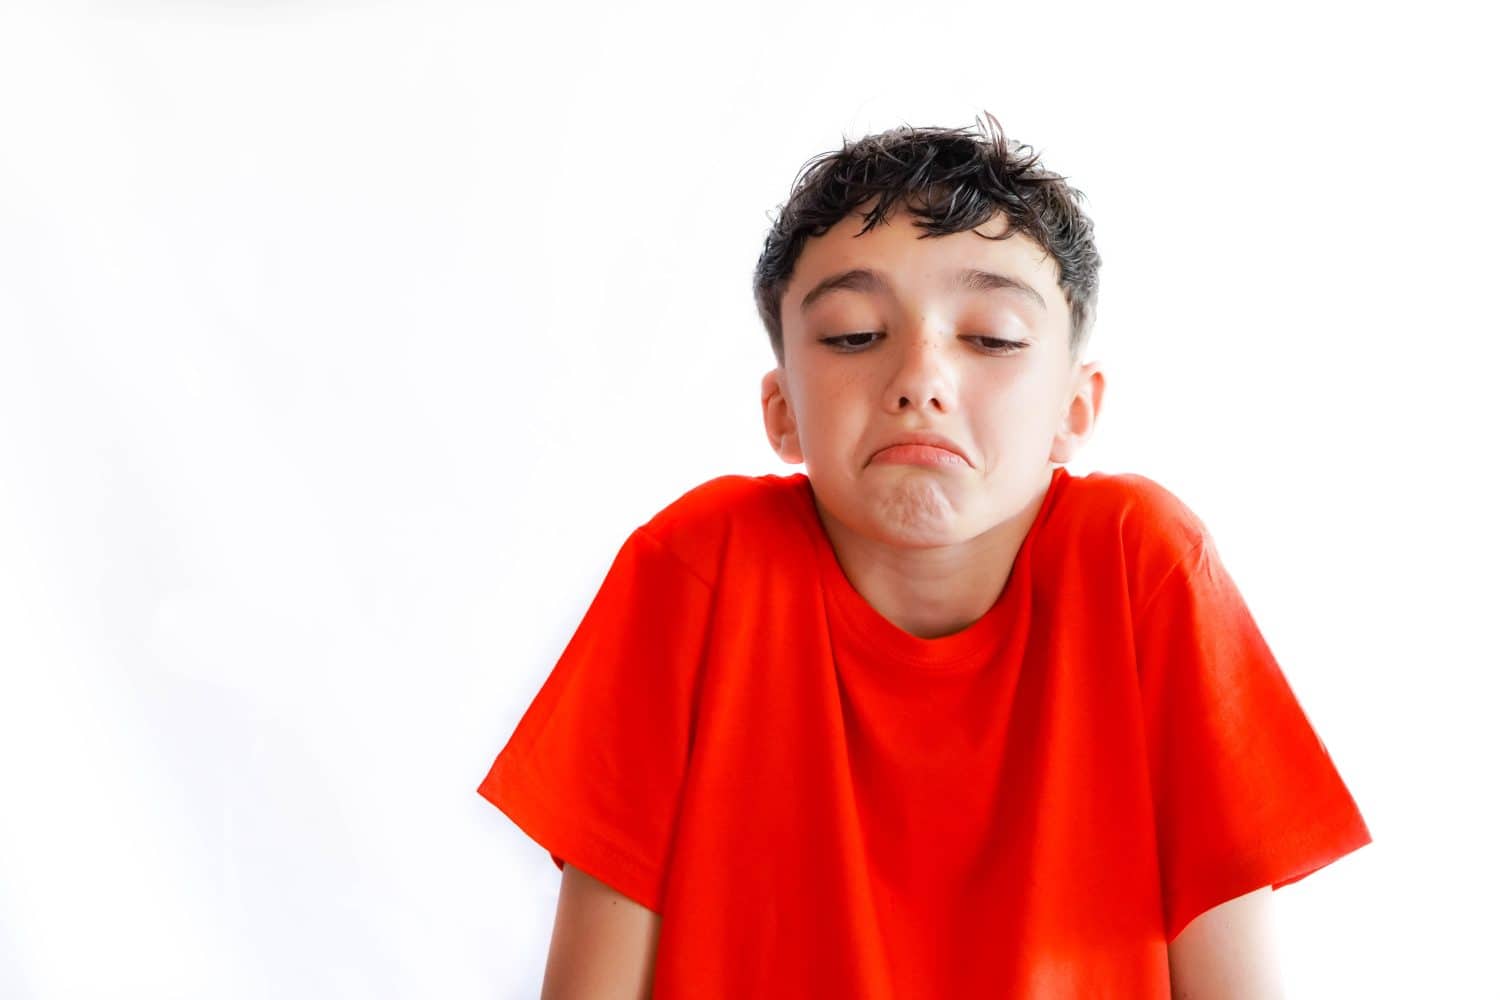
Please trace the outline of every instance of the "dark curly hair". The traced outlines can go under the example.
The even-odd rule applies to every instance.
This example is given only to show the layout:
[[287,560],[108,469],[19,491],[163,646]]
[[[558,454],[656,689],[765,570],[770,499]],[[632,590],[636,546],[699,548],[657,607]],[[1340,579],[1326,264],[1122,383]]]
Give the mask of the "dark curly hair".
[[754,296],[779,366],[785,364],[781,304],[806,239],[822,235],[869,198],[879,202],[865,214],[861,235],[883,220],[898,200],[917,218],[915,224],[926,231],[920,238],[975,229],[1001,213],[1011,224],[999,240],[1018,232],[1028,235],[1058,263],[1060,288],[1071,310],[1070,355],[1076,362],[1091,330],[1096,306],[1100,258],[1093,241],[1093,223],[1079,205],[1084,194],[1044,167],[1032,147],[1007,139],[994,115],[984,112],[991,131],[976,117],[976,126],[959,129],[902,126],[866,137],[807,161],[794,180],[788,202],[779,208],[754,271]]

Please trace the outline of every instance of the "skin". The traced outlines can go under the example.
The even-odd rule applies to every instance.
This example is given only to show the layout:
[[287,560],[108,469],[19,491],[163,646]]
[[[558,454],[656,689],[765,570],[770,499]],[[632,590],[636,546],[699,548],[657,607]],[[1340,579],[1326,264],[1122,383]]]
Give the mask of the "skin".
[[1272,916],[1272,888],[1266,886],[1210,909],[1186,926],[1168,946],[1172,1000],[1285,1000]]
[[649,997],[661,920],[658,914],[569,863],[565,866],[540,1000],[645,1000]]
[[[1070,317],[1054,261],[1026,235],[990,240],[1008,228],[1003,216],[973,231],[919,239],[909,214],[897,212],[865,234],[855,236],[863,220],[854,213],[803,247],[782,305],[784,360],[761,380],[763,416],[770,445],[786,463],[805,464],[820,518],[849,583],[883,616],[916,637],[935,638],[962,631],[996,602],[1047,489],[1053,463],[1067,463],[1089,437],[1100,409],[1105,379],[1097,363],[1081,364],[1069,352]],[[648,998],[661,916],[570,865],[565,868],[541,1000]],[[1270,891],[1267,886],[1201,914],[1168,947],[1174,1000],[1280,1000],[1271,946]],[[941,466],[871,463],[872,455],[898,433],[920,429],[946,435],[968,455],[966,464]],[[832,291],[803,313],[803,296],[823,278],[854,266],[886,274],[889,291]],[[1016,289],[959,290],[945,280],[953,270],[973,266],[1021,280],[1040,295],[1040,303]],[[821,338],[871,332],[837,347]],[[1005,351],[979,337],[1001,338],[1022,345]]]

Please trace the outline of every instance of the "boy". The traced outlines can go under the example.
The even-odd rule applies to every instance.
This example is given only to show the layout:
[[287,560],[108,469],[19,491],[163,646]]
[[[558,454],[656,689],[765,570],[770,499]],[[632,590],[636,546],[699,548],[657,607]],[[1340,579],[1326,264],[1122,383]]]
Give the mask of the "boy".
[[1099,258],[1076,192],[988,118],[994,133],[904,128],[869,137],[809,164],[768,236],[755,276],[755,297],[778,364],[762,381],[763,418],[773,450],[805,475],[714,478],[677,499],[628,537],[572,639],[478,790],[549,851],[564,876],[543,996],[858,998],[1278,996],[1266,906],[1269,893],[1372,841],[1361,814],[1286,682],[1200,520],[1167,489],[1140,475],[1067,472],[1099,413],[1105,379],[1097,364],[1078,363],[1093,320]]

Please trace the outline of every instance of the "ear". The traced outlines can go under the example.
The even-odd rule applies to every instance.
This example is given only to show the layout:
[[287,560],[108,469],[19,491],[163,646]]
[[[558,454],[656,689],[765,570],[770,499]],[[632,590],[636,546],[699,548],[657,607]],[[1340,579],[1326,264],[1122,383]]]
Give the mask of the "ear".
[[785,392],[785,368],[779,367],[770,371],[763,377],[761,385],[761,397],[765,427],[771,447],[787,464],[798,464],[804,461],[798,436],[795,416]]
[[1067,463],[1091,435],[1100,411],[1106,380],[1097,362],[1091,362],[1077,370],[1062,413],[1049,458],[1053,463]]

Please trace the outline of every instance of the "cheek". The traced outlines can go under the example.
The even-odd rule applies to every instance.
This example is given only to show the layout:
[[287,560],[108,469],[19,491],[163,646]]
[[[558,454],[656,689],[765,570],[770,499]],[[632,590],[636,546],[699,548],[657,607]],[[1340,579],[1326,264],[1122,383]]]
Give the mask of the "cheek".
[[1001,389],[992,387],[989,391],[978,393],[966,402],[968,412],[974,416],[973,425],[977,431],[991,441],[1013,442],[1050,431],[1053,421],[1051,395],[1038,386],[1011,384]]
[[843,370],[830,370],[814,373],[807,381],[804,394],[804,403],[809,413],[816,411],[826,419],[836,420],[861,407],[871,391],[864,381],[862,376],[850,367]]

